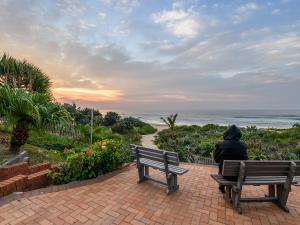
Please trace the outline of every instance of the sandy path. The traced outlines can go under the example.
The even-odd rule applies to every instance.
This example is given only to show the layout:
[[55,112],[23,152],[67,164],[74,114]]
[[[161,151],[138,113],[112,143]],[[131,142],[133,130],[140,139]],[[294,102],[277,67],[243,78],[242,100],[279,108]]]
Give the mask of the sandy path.
[[142,135],[142,141],[141,139],[142,145],[142,146],[152,148],[157,148],[155,144],[153,142],[155,138],[154,138],[157,133],[162,130],[167,129],[167,127],[168,126],[164,125],[150,124],[157,129],[157,132],[153,134],[146,135]]

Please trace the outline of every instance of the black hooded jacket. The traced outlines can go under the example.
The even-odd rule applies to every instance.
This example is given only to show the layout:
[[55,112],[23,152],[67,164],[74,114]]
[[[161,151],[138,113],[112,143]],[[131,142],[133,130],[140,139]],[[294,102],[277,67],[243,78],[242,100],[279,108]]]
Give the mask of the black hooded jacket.
[[216,145],[216,148],[214,152],[214,158],[217,163],[219,163],[219,173],[222,174],[223,161],[226,160],[248,160],[247,149],[246,145],[242,142],[241,143],[240,139],[242,136],[240,129],[234,125],[233,125],[224,133],[223,137],[224,141]]

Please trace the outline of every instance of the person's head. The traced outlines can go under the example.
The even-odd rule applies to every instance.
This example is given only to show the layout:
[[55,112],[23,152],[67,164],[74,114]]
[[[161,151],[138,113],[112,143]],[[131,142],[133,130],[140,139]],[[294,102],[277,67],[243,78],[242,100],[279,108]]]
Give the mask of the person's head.
[[242,136],[242,134],[240,130],[236,125],[233,125],[229,127],[225,132],[223,136],[224,140],[239,140]]

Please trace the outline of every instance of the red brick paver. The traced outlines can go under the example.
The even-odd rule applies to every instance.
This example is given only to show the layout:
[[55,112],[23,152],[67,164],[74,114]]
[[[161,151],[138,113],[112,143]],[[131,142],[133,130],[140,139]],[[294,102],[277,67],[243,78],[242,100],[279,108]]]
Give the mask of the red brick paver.
[[[288,205],[291,213],[286,213],[271,203],[263,203],[241,204],[245,212],[241,215],[237,214],[229,204],[225,203],[222,196],[218,191],[217,184],[210,178],[210,174],[216,172],[216,168],[190,164],[182,164],[191,171],[179,178],[180,190],[172,195],[166,195],[165,188],[158,184],[148,181],[137,185],[137,170],[132,168],[101,182],[62,191],[28,197],[13,201],[0,207],[0,224],[53,224],[57,225],[64,224],[120,224],[125,225],[132,224],[137,225],[154,224],[177,225],[193,224],[214,225],[234,224],[239,225],[300,224],[300,188],[295,186],[290,194]],[[256,195],[263,195],[266,190],[264,187],[245,187],[244,193],[249,196]],[[155,175],[161,176],[155,171]]]

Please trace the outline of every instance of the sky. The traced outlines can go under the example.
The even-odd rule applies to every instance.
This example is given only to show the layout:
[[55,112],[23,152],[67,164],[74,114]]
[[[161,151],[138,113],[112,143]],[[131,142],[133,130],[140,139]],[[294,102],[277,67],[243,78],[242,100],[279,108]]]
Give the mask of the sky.
[[6,53],[20,59],[25,59],[39,67],[51,78],[53,93],[58,102],[67,102],[100,109],[141,110],[218,109],[300,109],[300,0],[253,1],[239,0],[186,0],[182,1],[152,0],[0,0],[0,54]]

